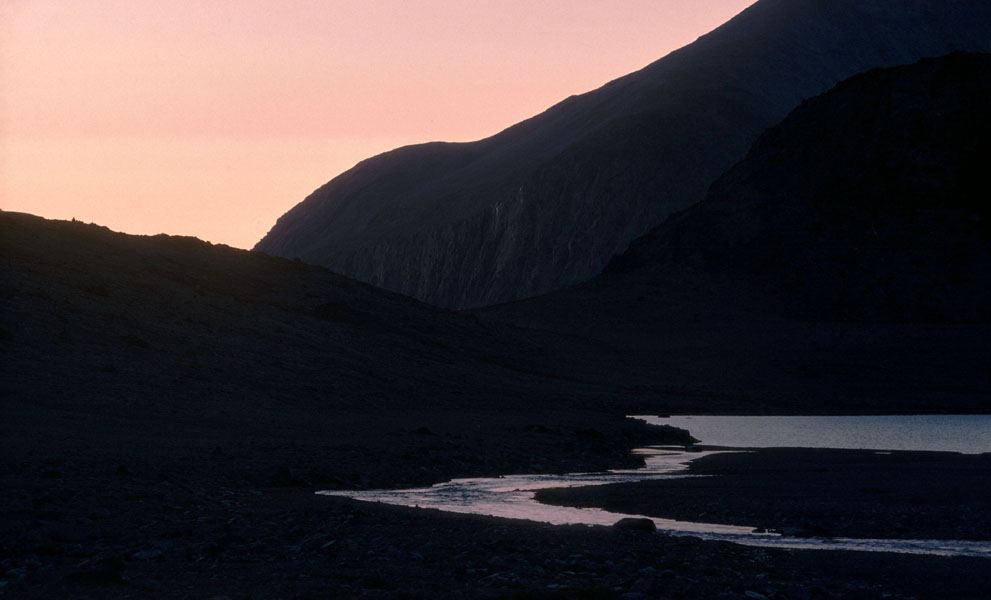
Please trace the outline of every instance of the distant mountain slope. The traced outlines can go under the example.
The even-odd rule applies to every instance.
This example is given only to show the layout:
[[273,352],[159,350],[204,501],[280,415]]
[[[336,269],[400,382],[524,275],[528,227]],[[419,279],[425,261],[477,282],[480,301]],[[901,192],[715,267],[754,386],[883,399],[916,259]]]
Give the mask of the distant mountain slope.
[[673,212],[701,200],[710,181],[740,158],[758,134],[807,97],[820,93],[841,79],[872,67],[905,63],[958,49],[991,51],[991,4],[982,0],[761,0],[720,28],[643,69],[581,96],[571,97],[543,113],[482,141],[462,144],[434,143],[402,148],[365,161],[326,184],[280,219],[255,249],[330,267],[347,275],[442,306],[472,307],[527,297],[595,276],[615,253]]
[[639,240],[592,281],[540,297],[476,311],[481,317],[593,340],[619,349],[617,373],[649,390],[675,390],[703,405],[716,406],[726,396],[749,398],[754,411],[847,411],[937,412],[954,406],[984,413],[991,405],[991,372],[991,201],[986,184],[987,156],[991,155],[991,55],[955,54],[902,67],[874,70],[854,77],[802,105],[760,137],[746,157],[716,181],[704,201],[677,214]]

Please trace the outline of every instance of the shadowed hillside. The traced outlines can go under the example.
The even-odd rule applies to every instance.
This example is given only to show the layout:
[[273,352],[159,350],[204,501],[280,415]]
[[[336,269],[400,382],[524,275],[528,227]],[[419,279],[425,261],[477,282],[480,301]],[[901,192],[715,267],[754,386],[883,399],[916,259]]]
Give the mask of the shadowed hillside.
[[872,67],[901,64],[959,49],[990,51],[991,5],[980,0],[903,2],[899,0],[761,0],[724,26],[643,69],[586,94],[571,97],[543,113],[482,141],[460,144],[433,143],[402,148],[365,161],[329,182],[279,219],[256,249],[313,263],[440,306],[471,307],[524,298],[598,275],[610,258],[671,213],[700,201],[711,181],[740,158],[757,136],[807,97],[820,93],[844,78]]
[[[270,448],[273,461],[255,469],[251,461],[223,465],[226,477],[277,479],[293,468],[298,482],[320,485],[344,484],[363,465],[360,482],[382,477],[430,481],[444,472],[488,471],[499,461],[518,467],[560,459],[562,467],[585,453],[566,444],[554,458],[520,450],[531,437],[539,444],[559,442],[550,428],[624,427],[620,400],[631,393],[610,383],[588,363],[561,360],[541,334],[483,326],[475,318],[442,311],[305,264],[180,237],[122,235],[97,226],[0,211],[0,391],[5,461],[89,453],[94,447],[112,456],[165,456],[187,464],[187,472],[211,471],[229,460],[211,452],[224,447],[225,457]],[[409,447],[426,443],[449,450],[420,470],[423,456],[406,453]],[[604,442],[625,449],[621,437]],[[437,435],[416,435],[422,427]],[[517,445],[501,442],[510,435]]]
[[705,201],[678,214],[635,243],[593,282],[539,298],[480,311],[489,317],[627,348],[621,369],[648,389],[678,389],[710,409],[733,395],[754,412],[834,410],[908,412],[988,409],[991,387],[988,371],[991,250],[988,197],[982,174],[991,128],[986,106],[991,105],[991,57],[960,53],[903,67],[871,71],[844,82],[829,92],[806,102],[760,138],[747,157],[714,183]]
[[988,322],[991,317],[991,211],[985,173],[991,146],[991,55],[957,54],[907,67],[873,71],[847,80],[825,95],[806,101],[783,122],[762,135],[745,159],[714,183],[705,201],[679,214],[640,240],[610,267],[610,277],[620,279],[664,278],[663,271],[673,265],[689,266],[703,273],[735,274],[742,289],[763,290],[763,299],[785,313],[818,320],[876,320],[906,322]]

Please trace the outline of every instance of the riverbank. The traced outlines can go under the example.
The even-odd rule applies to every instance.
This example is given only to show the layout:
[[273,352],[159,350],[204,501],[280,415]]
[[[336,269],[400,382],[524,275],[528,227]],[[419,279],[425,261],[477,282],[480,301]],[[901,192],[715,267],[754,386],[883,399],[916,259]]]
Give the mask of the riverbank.
[[539,491],[537,498],[544,503],[597,508],[688,521],[741,525],[788,532],[792,535],[865,538],[991,540],[991,454],[968,455],[936,452],[885,452],[850,450],[778,448],[707,455],[690,463],[687,473],[704,477]]
[[983,598],[988,588],[987,560],[836,552],[803,552],[757,549],[728,544],[580,526],[563,527],[368,504],[318,496],[297,489],[191,490],[168,485],[152,499],[125,489],[118,515],[97,508],[98,530],[83,539],[82,534],[39,532],[38,555],[18,557],[30,572],[26,581],[5,585],[6,597],[141,598],[458,598],[748,598]]
[[[155,453],[128,453],[95,430],[84,440],[63,440],[54,434],[21,454],[4,453],[0,595],[10,598],[352,598],[801,598],[982,598],[991,586],[986,560],[864,553],[783,551],[583,526],[565,527],[368,504],[313,494],[323,487],[372,486],[393,480],[394,485],[457,474],[481,474],[490,468],[547,469],[550,459],[569,469],[600,466],[606,462],[631,462],[626,444],[645,443],[644,428],[627,419],[603,420],[594,431],[586,429],[595,415],[575,413],[569,419],[538,421],[488,414],[404,418],[396,414],[387,427],[355,414],[348,426],[339,425],[328,441],[306,436],[279,445],[271,438],[202,449],[180,441]],[[926,474],[931,485],[944,490],[967,479],[968,469],[955,471],[942,465]],[[742,468],[741,455],[726,455],[699,467],[731,471]],[[475,419],[490,423],[468,434],[455,428]],[[794,461],[821,461],[821,455],[797,452]]]
[[[334,503],[313,494],[317,490],[425,485],[457,476],[495,476],[508,471],[557,472],[638,464],[628,448],[646,443],[685,441],[685,432],[659,432],[627,419],[596,411],[568,410],[499,411],[490,409],[394,411],[352,410],[340,415],[287,410],[254,420],[250,413],[236,419],[236,427],[224,428],[202,418],[143,419],[137,410],[125,414],[56,410],[10,401],[4,404],[0,436],[0,595],[11,598],[86,597],[193,597],[219,595],[234,598],[325,597],[312,591],[341,585],[335,572],[309,571],[301,565],[309,551],[286,552],[345,513],[329,509]],[[380,552],[383,532],[376,526],[350,533],[356,555]],[[401,539],[407,526],[390,520],[391,536]],[[456,537],[445,542],[453,549],[470,541]]]

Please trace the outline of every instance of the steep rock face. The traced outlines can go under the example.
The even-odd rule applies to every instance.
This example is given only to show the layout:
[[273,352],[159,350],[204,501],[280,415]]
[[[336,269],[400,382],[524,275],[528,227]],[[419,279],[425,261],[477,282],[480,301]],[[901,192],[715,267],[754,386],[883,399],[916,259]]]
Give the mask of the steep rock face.
[[605,277],[613,286],[652,280],[659,284],[673,267],[694,269],[701,277],[717,276],[760,290],[780,309],[803,318],[940,322],[991,322],[991,204],[987,189],[987,158],[991,151],[991,55],[956,53],[910,66],[877,70],[849,79],[826,94],[807,101],[760,137],[746,158],[713,183],[705,201],[673,217],[633,245],[610,265]]
[[742,157],[757,135],[805,98],[823,91],[842,79],[872,67],[906,63],[958,49],[991,51],[991,4],[978,0],[947,3],[940,0],[762,0],[720,28],[643,69],[586,94],[568,99],[541,114],[482,141],[463,144],[433,143],[402,148],[365,161],[321,187],[280,219],[255,249],[329,267],[344,274],[445,307],[481,306],[530,296],[593,277],[616,254],[671,213],[700,201],[712,179]]
[[846,414],[868,411],[924,414],[950,410],[987,411],[991,382],[986,360],[991,352],[991,219],[986,170],[991,132],[991,56],[956,54],[903,67],[875,70],[859,75],[806,102],[758,140],[746,158],[716,181],[704,201],[676,214],[637,241],[592,281],[534,298],[473,311],[478,317],[599,342],[616,375],[648,394],[669,394],[715,414],[735,411],[726,402],[732,397],[756,414],[827,412]]

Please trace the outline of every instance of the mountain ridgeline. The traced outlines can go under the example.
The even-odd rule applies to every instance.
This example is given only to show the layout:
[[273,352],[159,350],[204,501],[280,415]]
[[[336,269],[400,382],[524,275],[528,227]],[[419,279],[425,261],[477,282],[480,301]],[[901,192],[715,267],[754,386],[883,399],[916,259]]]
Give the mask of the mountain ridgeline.
[[645,233],[672,213],[701,201],[710,183],[744,155],[757,136],[806,98],[822,92],[848,76],[875,67],[909,63],[956,50],[991,51],[991,4],[982,0],[761,0],[712,33],[640,70],[583,95],[571,97],[543,113],[484,140],[470,143],[431,143],[401,148],[362,162],[323,186],[279,219],[255,249],[324,266],[344,274],[442,307],[476,307],[528,297],[592,278],[633,239]]

